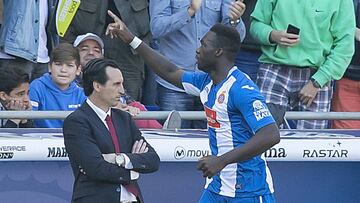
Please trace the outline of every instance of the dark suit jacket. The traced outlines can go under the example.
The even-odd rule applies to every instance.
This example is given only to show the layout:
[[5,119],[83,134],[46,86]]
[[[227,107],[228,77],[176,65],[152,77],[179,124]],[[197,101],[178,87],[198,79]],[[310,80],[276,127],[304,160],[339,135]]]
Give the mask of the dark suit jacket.
[[[119,203],[120,197],[120,184],[126,184],[130,182],[130,170],[125,169],[114,164],[108,163],[103,159],[102,154],[115,153],[114,147],[112,141],[109,131],[97,115],[86,102],[83,105],[67,117],[64,122],[63,130],[65,146],[68,153],[75,179],[72,200],[74,202],[92,202],[96,203],[100,202],[109,203]],[[118,136],[121,151],[129,157],[134,168],[132,170],[142,173],[150,173],[156,171],[159,166],[160,160],[153,148],[149,145],[149,152],[141,154],[132,154],[131,151],[133,145],[136,140],[144,139],[128,113],[116,109],[112,109],[112,116],[115,129]],[[81,168],[86,174],[82,173]],[[138,186],[135,180],[136,187]]]

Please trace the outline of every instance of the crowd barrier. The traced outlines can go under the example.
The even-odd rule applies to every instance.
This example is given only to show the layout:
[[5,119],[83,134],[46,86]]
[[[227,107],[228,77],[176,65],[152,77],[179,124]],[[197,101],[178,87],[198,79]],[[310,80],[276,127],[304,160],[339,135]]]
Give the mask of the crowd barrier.
[[[290,111],[285,113],[285,118],[289,120],[316,120],[320,119],[335,120],[339,119],[342,120],[360,120],[360,112],[306,112]],[[43,119],[63,119],[71,113],[71,111],[0,111],[0,119],[5,118],[21,118],[30,119],[34,118]],[[138,115],[133,118],[135,119],[166,119],[170,112],[171,111],[143,111]],[[204,111],[178,111],[182,119],[187,120],[199,120],[206,119]]]
[[[276,199],[280,203],[337,203],[341,202],[352,203],[360,203],[360,196],[358,192],[360,185],[360,130],[345,130],[333,131],[329,130],[315,131],[285,130],[281,132],[281,142],[264,153],[273,175]],[[0,189],[0,202],[70,202],[72,192],[73,175],[68,161],[68,157],[63,142],[62,129],[0,129]],[[161,159],[160,171],[152,174],[141,175],[140,182],[144,197],[147,203],[172,203],[197,202],[202,190],[204,182],[200,172],[196,170],[196,163],[199,158],[210,153],[206,131],[202,130],[142,130],[143,135],[159,154]]]
[[[305,131],[283,130],[281,133],[281,142],[265,152],[264,155],[268,161],[334,161],[338,162],[349,161],[360,161],[360,138],[359,131],[355,130],[341,131]],[[9,129],[0,131],[0,161],[68,161],[68,156],[64,144],[61,129]],[[210,154],[206,130],[142,130],[143,135],[147,140],[158,152],[162,161],[167,162],[192,162],[197,161],[200,157],[205,156]]]

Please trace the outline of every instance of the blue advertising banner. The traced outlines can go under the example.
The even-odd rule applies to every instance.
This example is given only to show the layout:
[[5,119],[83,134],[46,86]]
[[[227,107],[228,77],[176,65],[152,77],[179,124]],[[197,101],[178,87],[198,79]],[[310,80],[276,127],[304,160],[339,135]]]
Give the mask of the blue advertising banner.
[[[282,141],[264,154],[269,161],[268,165],[271,170],[274,182],[275,194],[278,203],[337,203],[341,202],[352,203],[360,203],[360,196],[358,190],[360,186],[360,160],[359,156],[360,146],[360,131],[281,131]],[[48,202],[63,203],[71,201],[73,176],[68,160],[66,151],[64,147],[61,129],[0,129],[0,202],[22,203],[27,202]],[[188,130],[182,131],[142,130],[143,134],[159,153],[162,159],[160,170],[154,174],[141,175],[140,184],[146,203],[187,203],[197,202],[202,191],[205,182],[200,172],[196,170],[196,162],[198,158],[209,153],[206,131]]]

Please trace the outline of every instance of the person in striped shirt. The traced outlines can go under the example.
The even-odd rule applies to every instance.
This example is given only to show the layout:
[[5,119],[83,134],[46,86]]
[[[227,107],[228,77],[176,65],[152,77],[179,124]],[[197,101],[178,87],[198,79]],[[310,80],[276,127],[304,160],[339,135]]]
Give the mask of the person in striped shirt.
[[108,13],[114,19],[114,23],[109,24],[106,33],[113,37],[118,37],[137,51],[149,67],[162,78],[191,94],[199,96],[204,107],[208,124],[209,140],[211,155],[201,158],[198,164],[198,168],[207,179],[205,189],[199,201],[200,203],[219,202],[240,202],[244,203],[259,202],[274,203],[275,199],[273,193],[272,179],[262,153],[280,141],[279,131],[275,122],[266,105],[263,97],[256,86],[247,75],[243,73],[234,66],[234,60],[240,46],[239,34],[235,29],[219,24],[214,25],[201,40],[201,45],[196,52],[198,67],[202,72],[187,72],[179,68],[153,50],[130,32],[122,21],[112,13]]

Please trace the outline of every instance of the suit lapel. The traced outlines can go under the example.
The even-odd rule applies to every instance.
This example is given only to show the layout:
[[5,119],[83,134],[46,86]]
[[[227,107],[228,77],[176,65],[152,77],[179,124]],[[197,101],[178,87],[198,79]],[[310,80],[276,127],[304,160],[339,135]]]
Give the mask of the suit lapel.
[[117,135],[120,146],[121,153],[122,152],[129,152],[128,149],[129,149],[128,145],[131,141],[131,139],[130,141],[126,132],[126,127],[129,128],[124,122],[121,116],[118,112],[114,111],[112,111],[112,117],[114,125],[115,130]]
[[[113,151],[115,151],[111,137],[109,130],[106,127],[94,110],[85,102],[84,103],[81,107],[82,109],[88,117],[94,127],[95,130],[96,128],[98,132],[95,132],[95,136],[102,137],[102,141],[106,142],[112,146],[113,146]],[[98,133],[99,132],[101,133]]]

